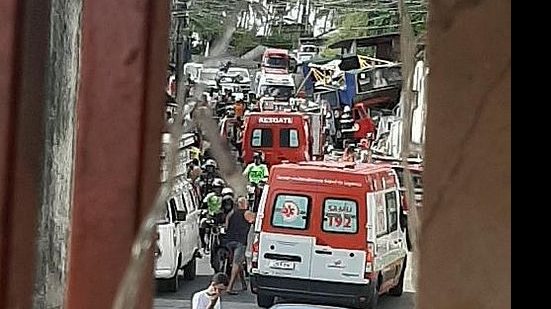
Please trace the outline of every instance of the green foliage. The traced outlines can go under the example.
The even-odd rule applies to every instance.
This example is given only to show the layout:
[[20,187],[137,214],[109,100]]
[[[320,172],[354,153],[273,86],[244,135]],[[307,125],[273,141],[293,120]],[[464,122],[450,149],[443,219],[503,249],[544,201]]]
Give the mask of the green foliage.
[[[396,8],[390,9],[378,9],[362,12],[346,13],[342,13],[337,23],[338,32],[327,40],[328,45],[339,41],[356,37],[363,37],[396,32],[400,31],[400,17]],[[415,35],[418,35],[426,31],[426,10],[417,8],[410,16]],[[333,51],[327,50],[323,53],[330,55]],[[362,51],[368,54],[370,51]]]
[[252,31],[236,31],[234,34],[230,45],[234,47],[233,52],[237,55],[242,55],[255,47],[259,44],[259,40],[256,36]]
[[224,26],[221,19],[213,15],[195,16],[191,15],[190,18],[191,29],[192,31],[200,33],[202,37],[206,40],[211,41],[215,40],[223,34],[224,30]]
[[292,32],[284,33],[286,32],[278,33],[276,32],[271,35],[260,40],[260,44],[271,47],[281,48],[288,49],[292,49],[294,45],[298,42],[299,33]]

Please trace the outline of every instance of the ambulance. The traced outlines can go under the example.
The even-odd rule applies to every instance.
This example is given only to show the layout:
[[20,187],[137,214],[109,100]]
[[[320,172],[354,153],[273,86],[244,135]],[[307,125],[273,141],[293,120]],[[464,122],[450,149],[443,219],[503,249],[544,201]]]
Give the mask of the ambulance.
[[380,295],[385,294],[400,296],[403,291],[407,252],[405,231],[400,225],[399,215],[401,202],[397,174],[390,165],[360,164],[336,162],[313,161],[294,164],[281,164],[272,167],[269,182],[262,195],[254,228],[255,235],[251,247],[251,261],[249,267],[251,274],[251,288],[257,297],[259,307],[270,307],[277,298],[360,308],[375,308]]
[[270,166],[286,161],[295,162],[310,160],[310,131],[307,119],[302,113],[296,112],[255,112],[249,114],[245,117],[242,148],[243,160],[246,164],[252,162],[255,152],[262,152],[267,165]]

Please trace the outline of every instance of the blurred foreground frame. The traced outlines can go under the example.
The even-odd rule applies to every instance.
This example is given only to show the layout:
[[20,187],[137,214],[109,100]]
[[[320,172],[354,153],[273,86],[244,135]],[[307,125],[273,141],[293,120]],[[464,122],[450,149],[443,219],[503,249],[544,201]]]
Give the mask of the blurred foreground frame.
[[[53,0],[47,1],[2,0],[0,14],[0,258],[0,309],[33,308],[33,292],[45,296],[34,304],[37,309],[58,305],[65,308],[110,308],[130,255],[130,248],[141,219],[152,203],[158,186],[160,132],[162,124],[162,95],[168,48],[168,1]],[[471,6],[453,5],[432,0],[429,27],[429,62],[431,67],[428,103],[424,210],[420,246],[418,308],[510,308],[510,0],[472,2]],[[64,226],[63,220],[49,220],[48,213],[64,205],[45,196],[68,184],[69,200]],[[151,308],[153,294],[151,269],[144,269],[140,308]],[[57,291],[48,291],[48,278],[40,277],[42,269],[36,266],[45,261],[53,265],[46,271],[63,276]],[[48,162],[55,162],[60,156],[69,156],[71,165],[58,177],[48,176]],[[51,226],[60,223],[63,242],[59,247],[43,239]],[[65,144],[70,153],[53,153],[55,132],[70,132]],[[57,38],[55,26],[60,24],[77,25],[71,40],[63,33]],[[56,40],[66,40],[77,48],[64,56],[56,46]],[[60,17],[51,12],[65,4],[78,9]],[[77,65],[76,71],[69,65],[59,65],[60,71],[52,70],[57,58]],[[53,263],[59,257],[51,252],[67,249],[67,259]],[[64,86],[73,90],[66,93],[57,88],[76,76],[78,81]],[[65,121],[68,128],[52,126],[51,121]],[[66,112],[75,118],[65,119]]]
[[[32,1],[28,0],[1,0],[0,25],[0,121],[0,308],[110,308],[129,259],[131,245],[142,218],[152,204],[158,188],[160,138],[163,121],[163,96],[168,44],[169,2],[150,0],[93,1],[73,0]],[[151,267],[144,270],[139,307],[148,308],[152,307],[153,284]],[[60,161],[66,164],[65,168],[58,170]]]

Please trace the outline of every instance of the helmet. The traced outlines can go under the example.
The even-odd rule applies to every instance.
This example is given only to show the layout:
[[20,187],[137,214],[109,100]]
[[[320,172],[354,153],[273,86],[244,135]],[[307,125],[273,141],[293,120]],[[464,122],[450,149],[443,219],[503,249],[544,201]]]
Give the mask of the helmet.
[[224,187],[225,185],[225,181],[223,179],[219,178],[215,178],[213,181],[212,186],[215,187]]
[[203,166],[204,170],[205,169],[210,166],[214,168],[215,170],[217,167],[217,163],[216,161],[212,159],[208,159]]
[[217,195],[213,192],[211,192],[207,194],[203,199],[203,203],[208,203],[209,200],[214,196],[215,196]]
[[233,198],[234,194],[234,192],[232,188],[227,187],[225,188],[221,191],[221,194],[225,199],[228,195],[228,197]]
[[255,152],[255,153],[253,157],[253,160],[258,158],[258,159],[262,160],[263,159],[263,155],[262,152],[259,151]]
[[222,207],[226,210],[224,211],[229,212],[232,208],[233,210],[234,205],[234,201],[232,197],[233,196],[227,195],[222,198]]
[[349,107],[348,105],[344,107],[343,110],[344,113],[350,113],[351,111],[350,105]]

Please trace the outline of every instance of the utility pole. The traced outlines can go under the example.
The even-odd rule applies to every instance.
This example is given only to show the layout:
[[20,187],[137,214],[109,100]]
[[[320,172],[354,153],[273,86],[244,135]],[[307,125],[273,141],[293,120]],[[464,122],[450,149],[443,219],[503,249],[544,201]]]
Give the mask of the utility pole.
[[182,101],[181,101],[186,81],[184,74],[184,66],[191,58],[191,51],[189,41],[189,16],[188,12],[190,1],[186,0],[173,0],[171,9],[172,17],[171,24],[174,29],[173,43],[174,49],[174,57],[176,69],[177,91],[176,96],[180,106]]

